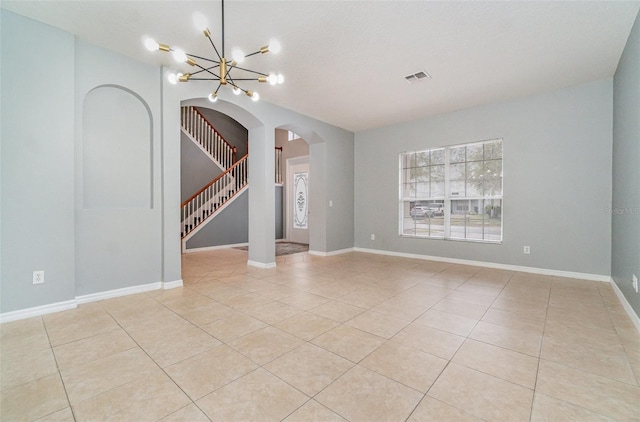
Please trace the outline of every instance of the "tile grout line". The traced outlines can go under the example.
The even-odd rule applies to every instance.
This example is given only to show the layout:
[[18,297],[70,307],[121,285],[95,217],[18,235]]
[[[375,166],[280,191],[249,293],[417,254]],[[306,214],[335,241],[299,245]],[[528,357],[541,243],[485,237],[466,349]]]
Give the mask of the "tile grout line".
[[[373,353],[382,346],[390,341],[391,341],[394,336],[390,337],[392,338],[385,339],[385,343],[382,344],[375,349],[366,356],[364,357],[357,363],[352,367],[352,370],[355,366],[359,366],[362,361],[368,356]],[[442,300],[448,296],[451,292],[445,296],[433,305],[428,308],[422,313],[407,324],[408,325],[414,322],[430,309]],[[373,371],[386,378],[394,382],[399,382],[397,381],[387,377],[386,375],[378,373],[377,371]],[[357,317],[359,315],[356,315],[348,320],[341,323],[340,325],[344,325],[346,326],[345,323]],[[386,299],[382,302],[380,303],[383,303],[388,300],[392,298],[397,296],[403,292],[401,292],[397,294],[390,297]],[[375,312],[372,307],[369,308],[362,312],[366,312],[371,311]],[[339,377],[331,383],[328,385],[324,387],[326,388],[330,387],[328,386],[334,383],[333,382],[337,381],[337,379],[341,378],[344,374],[343,375]],[[508,283],[508,282],[504,284],[501,290],[501,292],[502,292]],[[494,299],[492,302],[493,304],[495,301],[499,297],[499,293]],[[489,305],[489,307],[484,311],[486,312],[482,314],[484,315],[491,307],[491,305]],[[441,373],[442,373],[448,364],[448,363],[452,361],[450,359],[447,364]],[[423,395],[423,400],[425,396],[426,397],[427,394],[425,392]],[[363,331],[363,332],[368,334],[372,334],[367,331]],[[473,326],[475,327],[480,320],[477,320],[476,324]],[[354,328],[360,330],[356,327],[353,327],[347,326],[347,327]],[[412,389],[414,388],[404,385],[407,387]],[[318,337],[323,334],[321,334],[315,337],[314,338]],[[335,301],[337,299],[332,299],[332,301]],[[464,337],[468,339],[468,335]],[[416,406],[416,408],[418,404],[419,406],[420,400]],[[416,286],[415,285],[408,287],[410,288],[414,286]],[[461,285],[465,283],[466,283],[466,281],[461,284]],[[404,291],[408,289],[409,288],[402,290]],[[278,300],[275,301],[282,303]],[[273,359],[275,360],[279,358],[280,357]],[[286,353],[282,355],[283,356],[289,352]],[[401,383],[399,384],[403,385],[405,384]],[[327,352],[334,353],[330,351],[329,351]],[[471,278],[473,277],[470,277],[467,281]],[[270,325],[273,327],[273,326],[271,323]],[[464,410],[459,409],[462,411]],[[472,328],[471,332],[473,330]],[[309,343],[309,341],[306,342]],[[456,315],[458,314],[453,314]],[[325,389],[321,390],[322,391]],[[416,284],[418,284],[417,282]],[[456,288],[455,290],[457,290]],[[277,328],[276,326],[275,328]],[[328,331],[330,331],[329,329]],[[361,329],[360,331],[362,331]],[[311,344],[313,344],[312,342]],[[301,347],[300,345],[299,347]],[[507,350],[509,350],[508,348]],[[366,369],[368,369],[367,367]],[[349,372],[348,370],[347,372]],[[273,375],[275,375],[274,373]],[[280,378],[279,376],[278,378]],[[513,278],[513,275],[512,276]],[[406,325],[405,326],[406,328]],[[266,371],[266,368],[265,369]],[[435,381],[434,382],[435,384]],[[414,409],[415,411],[415,408]],[[412,412],[413,414],[413,411]]]
[[[328,388],[356,367],[359,366],[364,369],[369,370],[391,381],[402,385],[415,391],[419,391],[412,388],[403,383],[378,372],[365,367],[362,362],[378,350],[391,342],[396,337],[398,333],[402,332],[409,324],[416,323],[415,321],[423,316],[427,312],[433,309],[439,303],[447,298],[455,291],[465,291],[463,290],[458,290],[459,287],[467,283],[475,284],[470,281],[474,276],[471,276],[455,288],[449,292],[432,305],[427,308],[419,315],[403,326],[403,328],[390,337],[380,337],[384,339],[383,343],[375,348],[357,362],[346,359],[350,364],[352,364],[350,368],[339,376],[317,393],[310,397],[305,392],[300,392],[309,398],[289,415],[285,416],[287,417],[294,413],[311,401],[316,399],[314,398],[323,391]],[[212,391],[215,391],[228,385],[249,374],[254,372],[259,368],[263,369],[267,372],[299,392],[300,390],[277,375],[267,370],[265,366],[274,361],[298,349],[306,344],[312,345],[344,359],[343,357],[335,353],[311,342],[315,339],[338,327],[343,326],[357,330],[370,335],[376,335],[365,330],[359,328],[346,325],[348,322],[353,320],[362,314],[370,311],[381,315],[385,315],[373,310],[375,307],[381,305],[379,304],[372,307],[368,307],[360,314],[353,316],[345,321],[339,322],[337,326],[329,329],[308,340],[303,339],[294,334],[288,332],[279,328],[275,325],[281,321],[276,322],[272,324],[265,321],[266,325],[264,328],[268,327],[283,331],[289,335],[301,340],[303,343],[262,365],[256,363],[257,367],[245,374]],[[479,319],[477,319],[473,327],[464,337],[463,343],[459,346],[449,359],[448,358],[446,364],[432,383],[427,392],[422,394],[422,398],[417,403],[413,409],[409,414],[408,419],[414,413],[422,401],[427,397],[430,390],[437,382],[453,360],[460,351],[460,349],[467,340],[472,340],[469,336],[482,320],[482,319],[501,296],[513,278],[515,274],[514,272],[508,282],[503,285],[498,294],[487,308]],[[551,327],[549,324],[549,307],[550,299],[553,293],[553,283],[547,294],[547,305],[545,309],[544,321],[542,333],[542,336],[538,350],[536,374],[533,390],[533,398],[530,409],[529,420],[533,419],[533,407],[535,399],[535,395],[538,387],[540,369],[542,360],[541,355],[542,349],[544,345],[545,334]],[[169,310],[183,320],[187,321],[201,331],[220,342],[220,344],[229,347],[241,355],[245,356],[233,348],[226,342],[219,339],[213,335],[207,332],[199,325],[184,316],[169,306],[155,298],[148,296],[151,299],[165,308]],[[189,395],[182,389],[154,359],[133,339],[131,335],[105,308],[102,310],[109,315],[123,331],[127,332],[127,336],[131,338],[134,343],[139,348],[162,370],[165,375],[169,377],[174,384],[190,399]],[[58,366],[57,360],[44,320],[42,319],[49,343],[50,348],[54,354],[58,374],[63,384],[67,397],[67,401],[72,412],[72,416],[75,418],[69,399],[67,391]],[[334,267],[325,266],[317,273],[334,276],[335,272]],[[405,288],[390,296],[381,302],[382,303],[396,297],[411,288],[416,286],[418,284],[413,284],[412,286]],[[213,298],[185,286],[188,290],[196,293],[200,296],[206,297],[214,302],[227,306],[229,306]],[[243,311],[231,307],[233,310],[249,317],[260,321],[261,319],[245,313],[254,308],[248,308]],[[246,275],[246,277],[256,278],[255,280],[267,281],[274,284],[271,277],[254,277],[251,275]],[[387,286],[381,278],[379,283],[375,283],[375,288],[379,288],[385,290]],[[198,356],[213,349],[210,348],[193,356],[179,361],[173,364],[172,365],[182,362],[195,356]],[[189,402],[194,404],[208,419],[209,417],[195,402],[192,398]],[[268,298],[273,303],[279,303],[292,306],[280,301],[280,299],[273,299],[267,296],[263,296]],[[493,346],[516,353],[521,353],[505,347],[496,345],[491,345]],[[587,374],[591,374],[589,371],[571,367],[567,367]],[[608,311],[608,316],[611,320],[613,317],[611,312],[605,302],[605,307]],[[304,312],[308,312],[314,315],[318,315],[308,310],[295,307],[300,310],[300,313]],[[614,323],[614,328],[619,340],[620,340],[620,336],[618,328]],[[344,303],[337,299],[326,298],[331,302]],[[255,294],[261,296],[260,290],[254,292],[246,290],[250,294]],[[573,405],[597,414],[598,413],[577,405],[570,403]],[[452,268],[452,266],[448,266],[438,272],[437,274],[444,272],[448,268]],[[600,300],[604,301],[602,292],[598,289]],[[472,414],[457,407],[455,407],[456,409],[467,414]],[[429,327],[435,330],[439,331],[448,332],[434,327]],[[452,315],[458,315],[452,312],[440,311]],[[283,286],[287,286],[287,283],[275,283]],[[629,357],[627,350],[625,349],[626,356],[628,361]],[[86,338],[91,338],[100,334],[96,334]],[[316,400],[317,403],[326,408],[324,405]],[[480,340],[473,340],[487,344],[492,344],[479,341]],[[171,413],[172,414],[184,408],[184,407]],[[305,290],[304,291],[311,294],[316,294]],[[252,334],[250,333],[238,338],[242,338],[247,335]],[[414,349],[411,345],[406,347]],[[327,408],[333,412],[338,413],[331,409]],[[361,268],[358,266],[354,266],[354,268]],[[432,397],[434,400],[441,401],[439,400]],[[484,373],[481,370],[477,372]],[[65,343],[66,345],[73,342]],[[352,292],[355,292],[359,289],[357,289]],[[275,277],[279,277],[276,274]],[[424,352],[430,355],[430,353]],[[531,355],[525,354],[523,354],[529,356]],[[512,381],[504,380],[510,382]]]
[[[185,396],[211,421],[211,420],[208,416],[186,392],[165,370],[156,360],[152,358],[149,354],[133,337],[126,328],[122,326],[118,320],[106,309],[102,305],[101,301],[97,303],[99,303],[103,310],[113,318],[116,323],[127,335],[146,356],[167,376],[176,387],[182,391]],[[138,381],[138,379],[134,379],[124,384],[116,387],[115,387],[104,392],[100,393],[101,394],[132,383]],[[188,404],[181,408],[161,417],[160,420],[188,406]],[[98,394],[91,397],[95,397],[100,394]],[[154,300],[156,299],[150,298]],[[201,353],[205,353],[205,351]]]
[[[640,372],[635,370],[633,366],[629,357],[629,352],[627,347],[623,343],[620,338],[620,333],[618,328],[612,315],[611,308],[605,301],[601,290],[598,286],[598,292],[606,310],[607,310],[607,315],[611,323],[614,328],[618,341],[622,347],[628,364],[634,377],[636,382],[636,386],[640,386]],[[618,303],[621,301],[615,296],[615,298]]]
[[[69,396],[66,385],[62,376],[61,372],[55,352],[54,347],[51,342],[48,329],[44,319],[41,315],[40,318],[46,334],[56,366],[57,374],[63,387],[69,408],[72,414],[74,421],[77,420],[74,409],[70,401]],[[63,410],[62,408],[57,411]],[[52,414],[56,412],[52,412]]]
[[[425,394],[423,398],[428,397],[443,402],[435,397],[429,396],[429,393],[433,387],[438,381],[442,375],[450,365],[451,363],[458,364],[452,361],[457,354],[464,343],[469,340],[469,336],[481,320],[480,318],[474,325],[474,329],[470,330],[465,339],[460,345],[449,359],[447,363],[440,373],[433,382]],[[460,411],[478,418],[482,419],[481,417],[459,408],[450,404],[442,402],[448,405],[451,406]],[[498,294],[491,303],[481,318],[485,315],[501,294]],[[508,281],[501,290],[501,293],[511,280],[515,274],[514,272]],[[413,413],[417,409],[417,405],[412,412]],[[466,281],[461,284],[461,285],[467,282],[472,276]],[[495,375],[487,374],[484,375],[494,376]],[[449,296],[452,293],[449,293],[445,298]],[[476,370],[471,368],[467,369]],[[476,371],[482,373],[482,371]],[[499,379],[501,378],[495,377]]]
[[[584,407],[578,404],[564,400],[564,399],[544,393],[538,392],[538,386],[540,366],[543,360],[548,361],[542,357],[542,349],[544,345],[545,334],[546,332],[548,320],[548,312],[550,307],[555,307],[550,305],[551,299],[551,295],[553,291],[553,281],[549,293],[548,303],[545,314],[545,321],[543,329],[543,335],[540,347],[540,356],[538,359],[538,368],[536,372],[536,381],[534,385],[534,403],[535,401],[536,393],[546,395],[551,398],[564,403],[568,403],[571,405],[606,418],[610,418],[609,417],[593,410]],[[570,369],[579,371],[590,375],[601,376],[582,369],[569,366],[551,361],[550,362]],[[532,420],[533,414],[533,402],[530,417],[530,421]],[[621,382],[607,377],[603,377],[614,381]]]
[[[307,401],[306,401],[292,412],[293,413],[310,401],[316,396],[311,397],[296,387],[280,377],[276,374],[273,373],[266,368],[264,366],[293,351],[301,347],[306,343],[309,344],[313,344],[292,334],[288,333],[287,334],[297,338],[303,341],[304,343],[277,357],[263,364],[262,365],[254,361],[248,356],[247,356],[238,350],[228,344],[224,341],[208,333],[206,333],[222,343],[226,346],[243,356],[249,360],[253,363],[257,365],[257,367],[250,371],[238,377],[231,380],[225,384],[207,393],[204,397],[227,386],[236,381],[258,370],[258,369],[262,369],[272,375],[279,379],[302,394],[309,398]],[[280,329],[272,324],[265,322],[267,321],[261,321],[268,325],[267,326],[256,330],[239,337],[233,339],[233,341],[243,338],[256,332],[270,327],[280,330]],[[193,404],[208,417],[208,416],[188,394],[179,386],[178,386],[185,394],[186,396],[190,398]],[[230,307],[230,308],[247,316],[252,318],[256,318],[254,316],[250,315],[243,311],[236,308]],[[186,320],[187,319],[173,310],[163,303],[156,301],[160,304],[169,309],[176,314],[182,318]],[[182,362],[195,356],[197,356],[207,352],[205,351],[185,359],[179,362],[176,362],[176,364]],[[217,303],[221,303],[215,299],[202,294],[198,292],[195,292],[214,301]],[[177,384],[169,374],[167,375],[173,382]],[[254,293],[256,292],[246,291],[250,293]],[[197,325],[190,321],[193,325]],[[274,302],[278,302],[276,299]],[[321,334],[315,337],[323,335]],[[241,287],[236,287],[241,289]],[[228,306],[223,303],[223,305]],[[287,415],[287,417],[291,415]],[[326,330],[329,331],[331,330]],[[202,329],[198,326],[202,330]]]

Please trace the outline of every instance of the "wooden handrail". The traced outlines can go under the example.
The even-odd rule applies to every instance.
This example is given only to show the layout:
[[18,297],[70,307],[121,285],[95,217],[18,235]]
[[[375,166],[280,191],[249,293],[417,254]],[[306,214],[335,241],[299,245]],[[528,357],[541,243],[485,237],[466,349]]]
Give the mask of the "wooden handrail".
[[283,148],[281,147],[276,146],[275,149],[275,172],[274,177],[275,175],[275,180],[274,180],[276,184],[282,184],[283,182],[282,167],[282,162]]
[[248,153],[246,155],[236,162],[231,167],[220,174],[214,179],[196,193],[194,194],[188,199],[181,204],[181,208],[185,206],[213,184],[226,175],[231,172],[248,157]]
[[[234,155],[237,150],[237,148],[231,145],[215,128],[199,110],[194,106],[192,106],[193,110],[203,118],[203,119],[210,128],[226,143],[228,147],[234,151]],[[235,155],[234,157],[234,162],[235,160]]]

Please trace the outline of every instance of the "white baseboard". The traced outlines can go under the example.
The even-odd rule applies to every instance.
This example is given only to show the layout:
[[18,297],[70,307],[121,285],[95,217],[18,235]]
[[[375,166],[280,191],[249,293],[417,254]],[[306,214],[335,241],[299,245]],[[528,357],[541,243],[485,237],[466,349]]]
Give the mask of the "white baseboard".
[[72,300],[60,302],[4,313],[0,313],[0,323],[4,323],[48,314],[76,308],[79,305],[97,301],[162,289],[171,289],[183,286],[183,279],[167,282],[158,282],[134,286],[79,296]]
[[232,248],[237,247],[242,247],[250,245],[247,243],[238,243],[236,244],[222,245],[205,247],[197,248],[186,249],[183,253],[188,253],[201,252]]
[[[327,252],[309,251],[310,255],[329,257],[351,252],[359,252],[383,255],[451,263],[524,272],[573,278],[611,283],[615,292],[636,328],[640,331],[640,319],[610,276],[538,268],[460,259],[387,251],[355,247]],[[8,322],[76,308],[78,304],[82,304],[160,289],[171,289],[183,286],[183,279],[167,282],[159,282],[129,287],[79,296],[72,300],[54,303],[0,314],[0,323]],[[263,269],[276,268],[276,262],[264,263],[248,260],[247,265]],[[234,247],[229,245],[218,247],[211,247],[216,249]],[[247,244],[238,244],[242,246]]]
[[611,276],[586,273],[573,272],[565,271],[513,265],[461,259],[415,254],[397,252],[363,248],[356,247],[354,250],[360,252],[384,255],[425,260],[443,262],[456,264],[477,266],[481,267],[531,273],[564,277],[594,281],[607,282],[611,281]]
[[355,248],[347,248],[345,249],[337,250],[333,251],[325,252],[309,250],[308,253],[311,255],[326,257],[334,256],[355,251]]
[[183,287],[183,281],[184,280],[180,279],[178,280],[177,280],[169,282],[163,282],[162,284],[162,288],[165,290],[181,287]]
[[248,265],[254,267],[263,269],[267,269],[276,268],[276,264],[275,262],[269,263],[263,263],[255,261],[249,260],[248,259],[247,264]]
[[70,300],[61,302],[29,308],[0,314],[0,323],[4,323],[24,319],[62,311],[77,308],[77,300]]
[[83,304],[118,297],[135,294],[161,289],[162,287],[162,282],[156,282],[147,284],[128,287],[79,296],[75,297],[78,304]]
[[638,332],[640,333],[640,318],[635,312],[620,289],[615,281],[611,278],[611,284],[613,289],[622,305],[629,316]]
[[[640,333],[640,318],[635,312],[618,286],[610,276],[604,275],[538,268],[486,262],[424,255],[404,253],[355,247],[353,250],[360,252],[392,256],[418,259],[483,267],[531,273],[544,275],[548,275],[572,278],[593,281],[607,282],[611,284],[617,296],[639,333]],[[312,253],[320,255],[321,253]]]

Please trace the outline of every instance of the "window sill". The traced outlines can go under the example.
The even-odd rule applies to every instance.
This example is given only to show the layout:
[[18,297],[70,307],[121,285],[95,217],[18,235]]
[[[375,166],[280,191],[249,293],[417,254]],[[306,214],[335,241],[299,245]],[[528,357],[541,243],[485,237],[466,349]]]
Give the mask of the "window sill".
[[432,237],[428,236],[412,235],[401,234],[398,236],[402,238],[421,239],[441,241],[448,241],[470,243],[490,244],[497,245],[502,245],[504,240],[497,241],[491,240],[469,239],[448,238],[440,237]]

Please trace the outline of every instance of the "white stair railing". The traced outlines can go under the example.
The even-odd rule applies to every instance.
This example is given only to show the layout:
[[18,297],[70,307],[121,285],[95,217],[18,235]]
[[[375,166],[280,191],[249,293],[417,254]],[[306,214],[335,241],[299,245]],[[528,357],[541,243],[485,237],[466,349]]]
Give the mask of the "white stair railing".
[[181,107],[181,126],[202,148],[206,153],[224,169],[229,169],[234,163],[237,149],[227,142],[220,134],[195,107],[191,106]]
[[183,238],[193,231],[206,220],[214,215],[213,214],[243,188],[248,184],[248,156],[247,154],[232,166],[195,194],[181,205],[182,236]]

